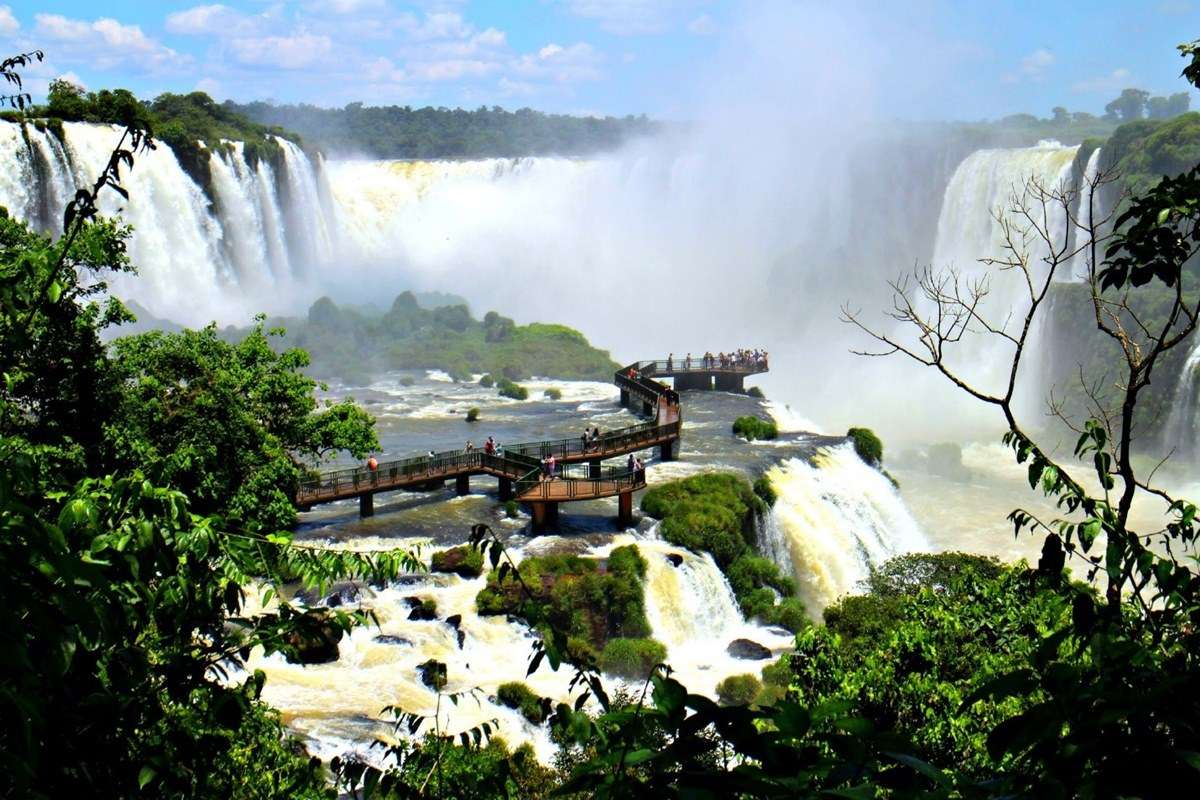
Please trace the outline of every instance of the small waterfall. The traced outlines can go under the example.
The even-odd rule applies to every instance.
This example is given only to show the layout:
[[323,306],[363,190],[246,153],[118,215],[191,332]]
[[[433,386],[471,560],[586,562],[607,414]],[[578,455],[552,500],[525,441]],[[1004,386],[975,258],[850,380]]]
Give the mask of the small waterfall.
[[795,576],[801,597],[814,615],[842,595],[854,590],[868,575],[870,568],[897,554],[929,549],[928,542],[893,485],[879,472],[863,462],[849,444],[819,449],[811,464],[801,459],[791,459],[770,469],[768,475],[779,496],[763,532],[763,552]]
[[[656,637],[669,647],[678,647],[696,639],[726,636],[742,624],[742,618],[731,588],[710,555],[640,541],[638,546],[647,562],[646,589],[645,597],[647,616]],[[667,557],[668,553],[683,559],[676,568]]]
[[1086,280],[1089,273],[1090,248],[1083,246],[1088,244],[1085,238],[1094,218],[1097,222],[1102,218],[1101,191],[1091,192],[1091,186],[1098,176],[1101,148],[1095,148],[1088,158],[1079,187],[1079,203],[1077,215],[1078,224],[1085,227],[1076,227],[1073,233],[1072,249],[1082,247],[1071,260],[1069,274],[1063,276],[1063,281],[1080,282]]
[[260,209],[262,213],[263,231],[273,273],[279,281],[291,276],[290,266],[288,258],[283,216],[276,190],[276,177],[270,164],[260,158],[254,172],[253,179]]
[[263,215],[255,179],[244,159],[242,143],[225,143],[233,152],[221,150],[213,151],[210,156],[210,169],[218,216],[225,232],[226,253],[235,267],[239,282],[251,286],[264,284],[263,268],[270,265],[267,252],[267,241],[264,235]]
[[1162,451],[1164,455],[1175,449],[1175,455],[1194,462],[1197,451],[1197,413],[1200,408],[1200,337],[1194,336],[1195,342],[1180,371],[1179,378],[1173,393],[1169,416],[1162,432]]

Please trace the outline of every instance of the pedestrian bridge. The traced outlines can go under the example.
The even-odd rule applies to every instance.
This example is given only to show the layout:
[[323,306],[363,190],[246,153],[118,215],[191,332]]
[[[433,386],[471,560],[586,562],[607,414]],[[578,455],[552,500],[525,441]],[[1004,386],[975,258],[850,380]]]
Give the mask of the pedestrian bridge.
[[[374,494],[395,490],[427,490],[441,487],[452,478],[460,495],[469,493],[471,475],[485,475],[498,478],[500,499],[512,499],[530,506],[535,530],[543,530],[557,521],[559,503],[617,497],[620,524],[632,523],[632,493],[646,487],[645,470],[605,467],[603,461],[658,447],[661,461],[671,461],[677,457],[683,417],[677,391],[658,379],[671,378],[680,389],[714,388],[725,390],[736,376],[739,392],[744,376],[767,371],[765,364],[712,371],[695,364],[688,368],[667,360],[637,362],[618,370],[613,379],[620,390],[621,404],[650,419],[643,423],[603,433],[594,441],[585,443],[582,437],[511,444],[495,454],[461,449],[381,463],[374,469],[359,467],[325,472],[300,482],[295,498],[296,508],[305,511],[324,503],[359,498],[362,517],[374,515]],[[559,466],[553,479],[543,479],[540,461],[552,455]],[[722,383],[717,376],[727,376]]]

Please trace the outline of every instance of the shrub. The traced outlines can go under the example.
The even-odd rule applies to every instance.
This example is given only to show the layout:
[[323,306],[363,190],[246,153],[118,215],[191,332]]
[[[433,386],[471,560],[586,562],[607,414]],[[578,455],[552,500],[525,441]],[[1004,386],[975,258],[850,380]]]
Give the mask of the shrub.
[[647,638],[614,638],[609,641],[600,655],[599,664],[603,672],[631,680],[645,680],[655,665],[664,662],[666,658],[666,647],[657,641]]
[[851,427],[847,433],[847,437],[851,439],[856,452],[862,460],[873,467],[879,468],[883,459],[883,443],[874,432],[867,428]]
[[767,476],[761,476],[753,482],[753,489],[756,495],[769,507],[773,507],[779,496]]
[[478,421],[480,413],[480,409],[476,407],[472,407],[467,410],[466,416],[466,422],[474,422]]
[[660,533],[669,542],[699,552],[709,552],[720,567],[725,569],[739,556],[748,551],[754,538],[754,516],[767,508],[744,477],[730,473],[710,473],[695,476],[654,487],[644,494],[640,506],[646,513],[661,520]]
[[463,545],[434,553],[431,558],[431,571],[455,574],[465,578],[471,578],[479,576],[483,570],[483,554],[475,548]]
[[722,680],[716,687],[719,701],[722,705],[731,706],[746,706],[753,702],[762,689],[762,683],[752,674],[732,675]]
[[507,517],[511,519],[517,518],[519,513],[519,507],[517,501],[512,499],[510,499],[505,502],[505,512]]
[[480,378],[479,383],[480,386],[486,388],[492,388],[495,384],[495,380],[490,373],[486,373]]
[[524,400],[528,399],[528,390],[524,387],[507,378],[501,378],[497,384],[498,392],[501,396],[517,400]]
[[764,622],[782,627],[794,633],[798,633],[811,625],[812,621],[804,604],[798,597],[784,597],[763,615]]
[[758,386],[754,386],[747,390],[747,395],[759,399],[765,399],[765,396],[762,390]]
[[791,667],[788,655],[785,655],[765,666],[761,670],[762,681],[765,686],[787,687],[791,680]]
[[497,699],[502,705],[519,711],[527,720],[536,725],[540,725],[545,719],[547,715],[547,709],[541,698],[521,682],[506,682],[497,688]]
[[779,429],[774,421],[764,420],[755,416],[744,416],[736,419],[732,427],[733,434],[744,438],[748,441],[777,439]]
[[545,398],[556,401],[563,399],[561,390],[555,387],[551,387],[544,390],[543,395]]

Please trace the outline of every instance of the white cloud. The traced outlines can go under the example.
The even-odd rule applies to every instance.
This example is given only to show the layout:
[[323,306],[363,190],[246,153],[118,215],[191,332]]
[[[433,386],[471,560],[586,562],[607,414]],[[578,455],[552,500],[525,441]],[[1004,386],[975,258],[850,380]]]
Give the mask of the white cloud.
[[600,68],[603,58],[590,44],[582,42],[565,47],[554,43],[548,44],[535,53],[523,55],[513,63],[512,68],[514,72],[522,76],[547,78],[562,83],[580,80],[590,80],[599,78],[602,74]]
[[223,94],[223,90],[220,82],[212,78],[205,77],[197,81],[194,90],[204,92],[215,99],[219,99]]
[[107,69],[120,65],[136,66],[151,72],[186,65],[189,59],[145,34],[138,25],[124,25],[112,18],[101,18],[91,22],[73,19],[57,14],[39,14],[35,16],[36,22],[35,35],[54,45],[55,56],[64,61],[73,62],[86,61],[91,66],[101,69]]
[[222,4],[198,6],[170,14],[166,19],[165,26],[168,31],[183,34],[218,34],[228,32],[231,27],[240,27],[243,23],[244,17],[236,11]]
[[1129,86],[1133,80],[1132,73],[1126,68],[1121,67],[1114,70],[1109,74],[1077,82],[1072,85],[1072,90],[1079,93],[1116,93]]
[[417,78],[428,81],[445,81],[456,80],[467,77],[482,77],[501,69],[501,65],[495,62],[469,59],[450,59],[439,61],[433,61],[411,64],[410,68]]
[[382,9],[387,5],[381,0],[327,0],[321,5],[325,5],[337,13],[344,14],[356,13],[367,10]]
[[333,42],[328,36],[302,33],[290,36],[277,36],[242,38],[235,39],[230,42],[232,53],[238,62],[245,65],[275,67],[288,70],[301,69],[312,65],[322,60],[333,51]]
[[687,24],[687,30],[694,35],[701,36],[706,36],[714,34],[717,29],[716,25],[709,15],[702,14]]
[[522,81],[513,80],[503,76],[498,82],[498,86],[502,94],[510,96],[515,95],[530,95],[537,93],[537,88],[534,84]]
[[373,83],[403,83],[408,77],[403,69],[398,68],[391,59],[380,57],[367,64],[365,72],[367,79]]
[[68,71],[57,76],[55,79],[67,82],[83,90],[87,90],[87,87],[83,80],[73,71]]
[[17,32],[20,28],[20,23],[15,17],[10,7],[6,5],[0,7],[0,35],[8,36]]

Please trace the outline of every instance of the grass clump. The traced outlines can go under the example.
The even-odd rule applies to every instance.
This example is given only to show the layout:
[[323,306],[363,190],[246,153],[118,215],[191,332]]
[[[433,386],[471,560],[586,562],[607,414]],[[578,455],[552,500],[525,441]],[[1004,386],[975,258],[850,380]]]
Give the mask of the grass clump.
[[551,387],[544,390],[543,395],[545,398],[556,401],[563,399],[561,390],[555,387]]
[[529,395],[527,388],[524,387],[507,378],[501,378],[496,385],[499,395],[505,397],[517,400],[527,400]]
[[606,561],[569,554],[556,554],[526,558],[518,566],[521,579],[536,593],[530,600],[516,580],[508,579],[501,583],[496,572],[491,573],[487,584],[475,600],[480,615],[507,614],[524,619],[533,627],[545,633],[552,627],[565,633],[570,643],[569,649],[574,660],[594,659],[612,638],[641,638],[649,635],[650,627],[645,615],[644,582],[646,564],[634,544],[613,549]]
[[548,705],[522,682],[506,682],[497,688],[497,699],[500,704],[518,711],[530,722],[538,726],[547,718]]
[[777,439],[778,429],[775,421],[765,420],[755,416],[743,416],[736,419],[732,427],[733,435],[743,437],[748,441]]
[[466,416],[466,422],[474,422],[478,421],[480,414],[480,409],[477,407],[472,407],[468,409]]
[[512,499],[506,501],[504,506],[506,515],[508,518],[513,519],[517,518],[519,514],[519,507],[517,501]]
[[763,687],[758,678],[751,674],[732,675],[722,680],[716,687],[719,702],[726,706],[743,706],[750,705],[759,695]]
[[606,644],[599,658],[599,666],[603,672],[630,680],[645,680],[656,665],[664,662],[667,654],[665,646],[656,640],[645,638],[614,638]]
[[855,450],[861,459],[872,467],[879,468],[883,459],[883,443],[873,431],[867,428],[853,427],[847,431],[847,437],[851,440]]
[[479,380],[479,385],[484,388],[492,388],[495,384],[495,378],[489,373],[484,373]]
[[472,547],[461,545],[445,550],[434,553],[431,558],[431,571],[455,574],[465,578],[475,578],[483,572],[483,556],[481,552]]
[[764,476],[760,476],[753,483],[752,487],[756,495],[769,507],[773,507],[778,499],[778,495],[768,477]]
[[747,395],[759,399],[765,399],[765,396],[761,388],[754,386],[747,389]]

